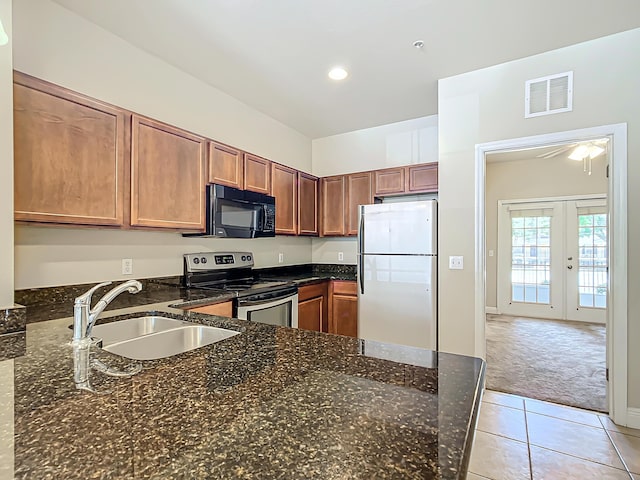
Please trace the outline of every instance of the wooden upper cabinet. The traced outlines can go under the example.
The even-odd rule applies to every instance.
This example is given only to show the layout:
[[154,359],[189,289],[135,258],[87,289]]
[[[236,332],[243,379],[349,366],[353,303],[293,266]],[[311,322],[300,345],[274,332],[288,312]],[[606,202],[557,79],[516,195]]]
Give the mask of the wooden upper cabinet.
[[131,183],[131,226],[158,227],[186,230],[203,230],[205,225],[205,178],[206,144],[205,139],[168,125],[133,114],[132,123]]
[[270,166],[271,162],[263,158],[255,156],[251,154],[245,153],[244,156],[244,189],[260,193],[271,194],[270,188],[271,184],[270,177],[271,170]]
[[291,168],[275,163],[271,163],[271,194],[276,198],[276,234],[284,234],[295,235],[297,232],[297,200],[298,196],[297,189],[297,171]]
[[345,186],[346,180],[344,175],[326,177],[322,178],[321,183],[322,219],[322,236],[344,236],[346,231],[345,226],[346,203],[345,200],[346,190]]
[[438,192],[438,162],[405,167],[407,171],[407,193],[430,192]]
[[377,195],[401,194],[405,192],[405,171],[404,167],[399,167],[395,168],[392,168],[374,171],[374,194]]
[[372,185],[372,172],[364,172],[360,173],[347,175],[347,235],[357,235],[359,227],[358,223],[359,215],[358,213],[359,205],[367,205],[373,203]]
[[14,207],[16,220],[73,224],[122,225],[124,220],[125,188],[124,176],[127,150],[129,116],[125,111],[26,75],[16,72],[14,76]]
[[211,141],[209,144],[209,172],[208,177],[209,183],[214,183],[229,186],[240,189],[244,189],[244,163],[243,152],[237,149]]
[[319,204],[318,200],[319,194],[319,179],[311,175],[301,172],[297,172],[298,178],[298,235],[318,235],[319,231],[318,224],[318,212]]

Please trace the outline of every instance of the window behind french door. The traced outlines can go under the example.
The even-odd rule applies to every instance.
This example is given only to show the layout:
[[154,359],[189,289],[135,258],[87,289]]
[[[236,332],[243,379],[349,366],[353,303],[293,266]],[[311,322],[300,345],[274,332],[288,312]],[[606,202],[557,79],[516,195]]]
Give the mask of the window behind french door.
[[498,299],[500,311],[507,314],[605,323],[608,283],[607,214],[605,197],[591,199],[508,203],[503,201],[499,203],[498,242]]

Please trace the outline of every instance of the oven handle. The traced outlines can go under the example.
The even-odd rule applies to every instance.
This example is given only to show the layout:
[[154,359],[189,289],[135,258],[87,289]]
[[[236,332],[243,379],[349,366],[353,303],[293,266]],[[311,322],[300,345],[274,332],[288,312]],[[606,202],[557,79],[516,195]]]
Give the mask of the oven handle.
[[297,287],[292,287],[284,290],[280,290],[276,292],[259,294],[254,296],[250,296],[243,298],[237,298],[237,306],[242,307],[257,306],[281,300],[287,299],[295,295],[297,295],[298,291]]

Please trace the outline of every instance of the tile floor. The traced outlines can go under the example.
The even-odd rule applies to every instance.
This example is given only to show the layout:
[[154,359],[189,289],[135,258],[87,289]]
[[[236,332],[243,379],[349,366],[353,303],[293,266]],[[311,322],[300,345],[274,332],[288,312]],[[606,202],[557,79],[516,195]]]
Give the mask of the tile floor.
[[640,480],[640,430],[619,427],[612,423],[607,416],[588,411],[486,390],[484,394],[477,425],[467,480],[572,480]]

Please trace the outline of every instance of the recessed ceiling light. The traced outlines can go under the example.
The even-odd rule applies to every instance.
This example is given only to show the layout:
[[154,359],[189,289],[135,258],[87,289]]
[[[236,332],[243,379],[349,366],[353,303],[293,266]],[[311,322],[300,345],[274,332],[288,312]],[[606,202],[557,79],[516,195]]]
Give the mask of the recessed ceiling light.
[[344,68],[340,67],[335,67],[330,70],[328,74],[329,78],[333,79],[334,80],[341,80],[345,79],[348,75],[348,73]]
[[420,40],[415,40],[417,41],[413,42],[413,46],[418,49],[422,49],[424,46],[424,41]]

